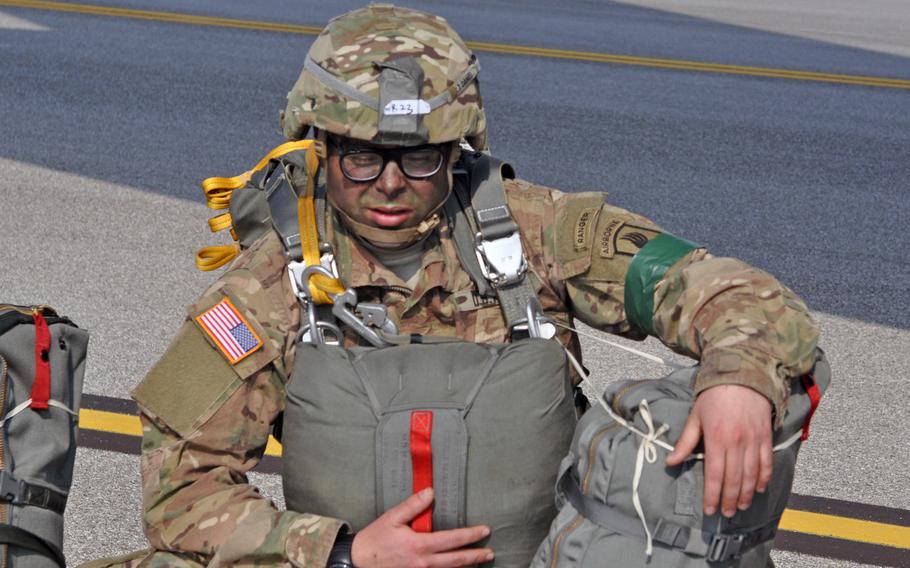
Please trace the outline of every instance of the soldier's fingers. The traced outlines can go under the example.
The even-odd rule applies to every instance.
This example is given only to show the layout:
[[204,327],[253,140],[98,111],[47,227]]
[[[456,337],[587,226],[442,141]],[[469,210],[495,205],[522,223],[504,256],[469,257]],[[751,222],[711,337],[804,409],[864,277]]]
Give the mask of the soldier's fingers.
[[426,488],[412,495],[397,505],[388,510],[384,515],[394,524],[400,525],[407,524],[415,518],[432,504],[434,494],[432,488]]
[[759,475],[760,461],[760,451],[758,445],[754,445],[746,448],[743,457],[743,473],[741,486],[737,506],[740,510],[744,510],[748,508],[752,501]]
[[773,458],[772,439],[769,437],[762,441],[759,452],[759,475],[756,488],[756,492],[764,493],[771,479],[773,471]]
[[735,514],[738,499],[742,485],[744,458],[744,452],[742,446],[737,445],[732,448],[726,448],[725,465],[721,507],[723,515],[727,517],[731,517]]
[[480,564],[492,561],[494,557],[493,551],[487,547],[480,549],[467,549],[437,554],[431,556],[428,560],[428,566],[434,568],[445,568],[471,566]]
[[421,540],[420,547],[422,551],[432,553],[444,552],[457,550],[474,543],[486,537],[490,534],[490,528],[484,525],[475,526],[446,530],[423,534],[418,535]]
[[723,447],[716,448],[712,447],[706,447],[704,465],[705,477],[705,481],[703,501],[704,511],[706,515],[713,515],[716,511],[720,498],[722,486],[724,478],[725,454]]
[[692,454],[701,437],[701,424],[699,419],[695,413],[690,413],[681,435],[676,444],[673,452],[667,457],[666,461],[667,465],[674,466],[678,465],[684,461],[688,456]]

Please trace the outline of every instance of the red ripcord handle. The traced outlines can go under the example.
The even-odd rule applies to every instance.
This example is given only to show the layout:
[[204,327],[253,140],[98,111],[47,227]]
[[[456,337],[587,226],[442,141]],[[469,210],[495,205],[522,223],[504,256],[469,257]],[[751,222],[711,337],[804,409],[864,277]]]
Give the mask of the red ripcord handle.
[[[410,422],[410,449],[412,465],[413,493],[416,493],[428,487],[433,487],[432,446],[431,440],[432,434],[433,413],[429,411],[412,411]],[[412,529],[416,532],[432,532],[432,505],[415,517],[411,524]]]
[[809,437],[809,433],[810,423],[815,412],[820,402],[821,396],[821,392],[815,380],[813,375],[810,373],[801,377],[802,384],[810,400],[810,408],[804,422],[802,430],[801,441],[806,441]]
[[49,354],[51,338],[47,323],[40,311],[34,310],[33,315],[35,330],[35,375],[31,395],[31,401],[30,408],[37,410],[48,409],[48,403],[50,396],[50,383],[51,375],[50,371]]

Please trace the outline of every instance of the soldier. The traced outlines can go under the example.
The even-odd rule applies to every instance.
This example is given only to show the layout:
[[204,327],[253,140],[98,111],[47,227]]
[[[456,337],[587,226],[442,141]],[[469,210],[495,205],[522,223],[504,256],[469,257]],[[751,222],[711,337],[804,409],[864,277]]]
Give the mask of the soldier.
[[[261,459],[272,424],[285,407],[285,387],[294,367],[296,340],[304,315],[288,277],[286,252],[275,232],[268,231],[235,259],[224,274],[189,309],[189,316],[166,353],[135,392],[143,425],[142,468],[145,531],[154,551],[120,559],[125,565],[160,566],[286,565],[311,567],[336,566],[457,566],[487,563],[497,551],[471,545],[489,534],[485,525],[420,534],[408,524],[433,502],[432,489],[414,494],[351,537],[346,520],[296,511],[280,511],[248,484],[246,475]],[[293,141],[312,134],[325,150],[321,160],[329,207],[329,236],[341,281],[363,298],[383,303],[402,333],[463,338],[466,342],[508,342],[509,330],[500,306],[478,296],[475,283],[461,262],[444,204],[452,198],[453,172],[464,148],[486,149],[486,127],[474,56],[443,18],[387,5],[373,5],[333,19],[312,45],[282,118],[284,134]],[[516,179],[503,182],[509,208],[519,230],[530,282],[546,316],[567,325],[574,317],[601,330],[637,339],[653,334],[673,350],[700,360],[696,401],[687,426],[667,464],[680,464],[703,438],[706,451],[705,512],[731,516],[767,486],[771,473],[771,431],[786,408],[787,381],[811,369],[818,334],[803,302],[771,276],[734,259],[712,257],[705,249],[669,235],[647,219],[608,204],[601,194],[566,194]],[[240,319],[252,338],[234,353],[215,337],[205,318],[219,308]],[[560,327],[557,339],[577,352],[576,336]],[[646,268],[629,279],[634,262]]]

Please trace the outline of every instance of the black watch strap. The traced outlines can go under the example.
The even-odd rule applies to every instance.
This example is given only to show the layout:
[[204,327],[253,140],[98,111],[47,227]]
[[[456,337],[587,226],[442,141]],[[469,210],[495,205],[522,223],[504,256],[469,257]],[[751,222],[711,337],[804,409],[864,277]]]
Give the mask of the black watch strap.
[[329,556],[327,564],[327,568],[354,568],[352,557],[352,546],[355,534],[342,532],[337,537]]

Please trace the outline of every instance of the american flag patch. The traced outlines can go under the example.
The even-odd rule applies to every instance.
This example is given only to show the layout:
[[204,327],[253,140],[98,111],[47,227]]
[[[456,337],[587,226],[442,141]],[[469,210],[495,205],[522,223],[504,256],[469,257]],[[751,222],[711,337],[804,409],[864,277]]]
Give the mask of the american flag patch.
[[236,364],[255,351],[263,345],[262,341],[228,298],[225,298],[195,318],[200,327],[209,335],[231,364]]

